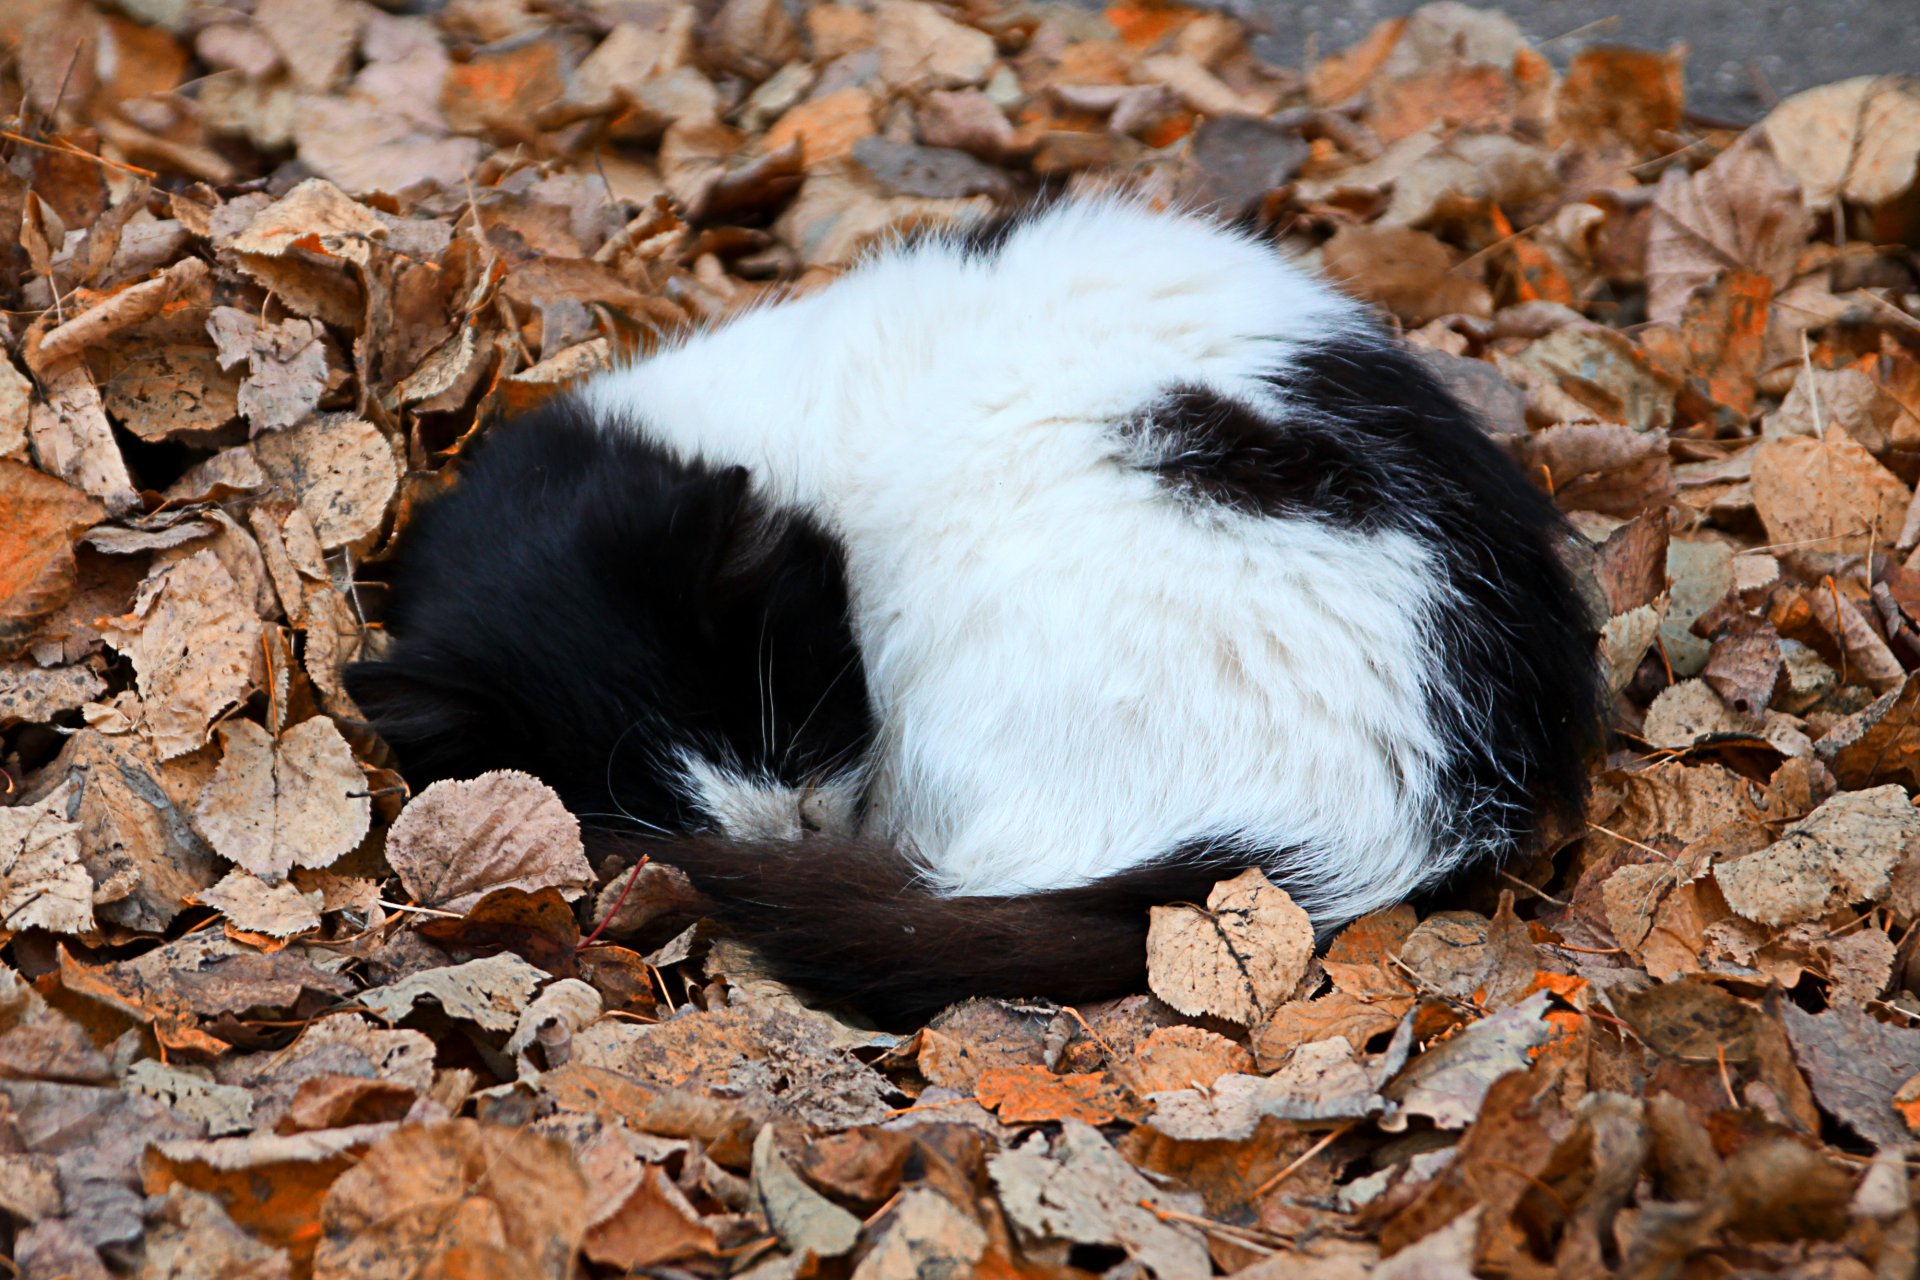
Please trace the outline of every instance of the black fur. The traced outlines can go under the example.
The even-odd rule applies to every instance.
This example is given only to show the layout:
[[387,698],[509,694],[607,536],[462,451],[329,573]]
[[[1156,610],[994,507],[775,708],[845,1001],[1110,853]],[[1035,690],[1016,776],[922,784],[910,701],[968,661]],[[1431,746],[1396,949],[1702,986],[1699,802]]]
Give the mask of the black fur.
[[624,854],[644,853],[681,868],[708,897],[701,910],[752,943],[795,987],[846,1002],[885,1026],[912,1029],[951,1003],[973,996],[1042,997],[1073,1005],[1143,992],[1150,908],[1171,903],[1202,903],[1213,885],[1267,859],[1221,846],[1179,851],[1085,886],[1012,896],[935,897],[910,863],[896,848],[821,834],[790,841],[740,841],[706,837],[625,844]]
[[674,782],[673,762],[683,750],[797,785],[858,759],[872,733],[865,681],[847,621],[846,587],[838,544],[804,521],[763,511],[750,493],[744,469],[703,469],[678,462],[631,432],[602,430],[564,398],[489,433],[452,492],[422,509],[402,538],[388,627],[398,643],[388,660],[349,667],[348,690],[393,749],[413,786],[498,768],[524,769],[550,782],[578,815],[592,823],[678,833],[702,829],[704,819]]
[[[1558,552],[1574,535],[1548,497],[1531,484],[1415,353],[1380,331],[1333,336],[1303,350],[1276,383],[1287,405],[1280,416],[1201,388],[1178,388],[1121,430],[1148,471],[1181,495],[1251,513],[1312,518],[1353,530],[1400,530],[1430,545],[1458,603],[1444,611],[1436,639],[1435,718],[1456,730],[1444,789],[1451,810],[1440,819],[1496,854],[1527,845],[1543,811],[1578,813],[1587,791],[1584,755],[1600,716],[1601,689],[1586,613]],[[1443,705],[1451,695],[1471,708],[1463,723]]]

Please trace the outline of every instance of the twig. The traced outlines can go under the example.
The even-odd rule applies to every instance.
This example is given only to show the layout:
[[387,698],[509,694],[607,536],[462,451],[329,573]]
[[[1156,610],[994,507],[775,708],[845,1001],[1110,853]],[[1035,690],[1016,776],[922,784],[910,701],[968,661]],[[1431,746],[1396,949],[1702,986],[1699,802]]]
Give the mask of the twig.
[[157,179],[160,175],[155,171],[116,161],[88,152],[69,144],[61,145],[39,141],[11,131],[0,129],[0,138],[27,146],[88,160],[105,167],[129,173],[149,179]]
[[1357,1122],[1350,1122],[1331,1131],[1254,1190],[1249,1197],[1249,1201],[1257,1201],[1274,1189],[1339,1138],[1351,1131]]

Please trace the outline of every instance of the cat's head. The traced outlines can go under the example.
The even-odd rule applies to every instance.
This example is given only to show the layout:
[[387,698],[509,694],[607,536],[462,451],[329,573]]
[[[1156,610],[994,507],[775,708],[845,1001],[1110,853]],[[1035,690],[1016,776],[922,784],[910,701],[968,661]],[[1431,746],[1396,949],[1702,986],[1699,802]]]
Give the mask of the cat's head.
[[845,583],[836,546],[799,520],[768,515],[753,498],[745,470],[689,467],[623,429],[601,429],[571,400],[561,400],[492,432],[450,493],[426,506],[403,533],[386,620],[393,642],[386,658],[348,668],[347,690],[388,743],[412,786],[512,767],[546,779],[589,824],[686,831],[704,824],[688,804],[683,767],[690,756],[801,779],[859,748],[867,732],[865,687],[846,619]]

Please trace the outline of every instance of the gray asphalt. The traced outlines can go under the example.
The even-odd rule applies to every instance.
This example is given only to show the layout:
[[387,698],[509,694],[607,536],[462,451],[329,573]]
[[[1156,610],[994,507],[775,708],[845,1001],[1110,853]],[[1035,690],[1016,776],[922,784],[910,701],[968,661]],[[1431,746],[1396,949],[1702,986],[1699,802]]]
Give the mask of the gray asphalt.
[[[1705,116],[1742,124],[1760,118],[1774,101],[1805,88],[1861,74],[1920,74],[1920,0],[1576,0],[1508,0],[1485,6],[1506,11],[1557,62],[1588,44],[1622,44],[1659,49],[1680,41],[1689,45],[1688,100],[1691,109]],[[1282,65],[1300,66],[1313,36],[1322,54],[1355,42],[1379,20],[1412,12],[1421,0],[1327,0],[1317,3],[1288,3],[1284,0],[1224,0],[1222,6],[1261,30],[1255,45],[1262,56]]]

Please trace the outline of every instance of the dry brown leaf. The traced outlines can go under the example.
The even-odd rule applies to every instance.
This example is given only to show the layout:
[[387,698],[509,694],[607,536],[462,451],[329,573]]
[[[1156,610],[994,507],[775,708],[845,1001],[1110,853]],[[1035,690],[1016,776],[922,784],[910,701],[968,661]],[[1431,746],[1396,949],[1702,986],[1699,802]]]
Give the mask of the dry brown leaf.
[[1853,439],[1837,433],[1822,439],[1795,437],[1765,440],[1754,449],[1753,484],[1755,507],[1766,528],[1768,542],[1780,547],[1780,557],[1813,575],[1857,571],[1861,555],[1871,547],[1890,547],[1904,520],[1912,491]]
[[317,894],[305,894],[288,881],[271,883],[243,870],[235,870],[212,887],[197,893],[198,901],[224,914],[232,927],[246,933],[281,938],[288,938],[318,929],[321,923]]
[[489,892],[508,887],[530,891],[555,886],[568,899],[577,898],[594,881],[582,845],[579,825],[552,790],[527,774],[500,770],[469,781],[442,781],[427,788],[408,805],[387,835],[387,860],[417,901],[440,910],[467,911]]
[[489,1031],[510,1033],[518,1024],[547,974],[508,952],[449,967],[425,970],[389,985],[373,988],[360,994],[358,1002],[391,1024],[407,1016],[421,998],[433,998],[449,1016],[470,1021]]
[[1134,1049],[1130,1060],[1114,1068],[1114,1076],[1137,1096],[1168,1090],[1210,1087],[1222,1074],[1250,1072],[1254,1060],[1245,1048],[1213,1032],[1189,1025],[1158,1028]]
[[1313,928],[1307,913],[1255,868],[1214,886],[1204,906],[1153,907],[1148,940],[1148,978],[1153,992],[1177,1010],[1191,1015],[1208,1014],[1250,1026],[1295,995],[1313,952]]
[[1008,1124],[1042,1124],[1072,1118],[1092,1125],[1106,1124],[1137,1112],[1125,1089],[1105,1073],[1056,1074],[1039,1066],[991,1067],[980,1074],[974,1091],[981,1103]]
[[35,723],[52,720],[64,713],[78,708],[100,696],[107,688],[95,663],[44,669],[31,662],[0,662],[0,729],[22,722]]
[[1776,288],[1785,288],[1812,228],[1797,184],[1761,142],[1749,137],[1721,154],[1709,166],[1690,176],[1678,168],[1667,169],[1657,189],[1647,251],[1648,315],[1656,321],[1680,322],[1688,299],[1696,289],[1726,271],[1746,271],[1768,278]]
[[0,934],[39,926],[55,933],[85,933],[95,928],[92,907],[93,883],[81,861],[80,827],[71,818],[78,788],[69,781],[36,804],[0,809]]
[[0,459],[0,656],[11,656],[24,650],[38,624],[59,608],[73,591],[76,567],[73,549],[75,536],[106,517],[106,506],[71,485],[11,460]]
[[1554,1031],[1545,1017],[1552,996],[1544,990],[1468,1027],[1415,1059],[1385,1090],[1387,1096],[1399,1104],[1399,1111],[1381,1121],[1383,1129],[1402,1130],[1412,1116],[1426,1117],[1442,1129],[1460,1129],[1472,1123],[1495,1080],[1505,1074],[1528,1067],[1533,1050],[1547,1042]]
[[1920,92],[1908,79],[1861,76],[1809,89],[1779,102],[1760,125],[1780,163],[1799,180],[1808,210],[1824,210],[1839,196],[1874,208],[1891,203],[1911,189],[1920,165]]
[[30,781],[23,800],[31,803],[70,781],[78,782],[79,794],[72,815],[80,827],[84,863],[92,881],[95,916],[123,928],[153,932],[166,929],[194,894],[214,883],[220,874],[216,858],[189,824],[187,815],[212,766],[206,751],[160,764],[148,742],[134,734],[108,735],[87,728],[69,738],[57,759]]
[[296,317],[273,324],[262,324],[253,314],[230,307],[218,307],[211,313],[206,327],[217,344],[220,367],[228,370],[245,361],[248,371],[237,393],[236,408],[248,421],[253,435],[294,426],[315,410],[328,385],[328,359],[321,326],[312,321]]
[[44,469],[104,502],[109,512],[118,516],[132,511],[139,503],[126,462],[114,438],[98,389],[84,363],[75,358],[40,374],[45,399],[33,402],[28,423],[33,451]]
[[1063,1240],[1081,1244],[1114,1246],[1162,1280],[1208,1274],[1210,1265],[1204,1238],[1192,1227],[1177,1221],[1164,1221],[1152,1211],[1158,1206],[1194,1214],[1198,1199],[1157,1189],[1127,1163],[1094,1128],[1069,1119],[1050,1147],[1038,1133],[1022,1145],[989,1158],[988,1168],[1006,1214],[1025,1241]]
[[288,430],[274,432],[255,441],[252,449],[261,469],[306,512],[324,549],[331,550],[359,543],[377,533],[399,485],[400,468],[387,438],[369,422],[346,415],[320,415]]
[[1893,1104],[1897,1090],[1920,1071],[1920,1031],[1887,1024],[1860,1009],[1834,1008],[1812,1015],[1790,1002],[1782,1003],[1788,1037],[1820,1105],[1861,1136],[1884,1148],[1898,1148],[1911,1141],[1911,1133]]
[[409,1270],[443,1275],[460,1266],[485,1274],[566,1279],[588,1228],[588,1184],[559,1142],[514,1128],[485,1126],[469,1119],[400,1128],[378,1143],[330,1188],[321,1212],[321,1237],[314,1259],[315,1280],[354,1280],[392,1275],[396,1263]]
[[208,268],[204,260],[188,258],[168,268],[156,278],[126,287],[109,295],[85,311],[49,331],[28,353],[40,370],[48,370],[102,342],[114,334],[159,315],[169,304],[208,278]]
[[250,604],[242,598],[233,578],[212,550],[201,550],[151,575],[141,586],[130,613],[113,621],[101,631],[108,644],[131,658],[140,695],[139,726],[163,762],[203,746],[214,718],[250,694],[259,657],[260,623]]
[[1886,896],[1893,872],[1906,857],[1920,856],[1920,817],[1901,787],[1891,785],[1835,795],[1805,818],[1785,828],[1777,842],[1757,852],[1715,866],[1715,877],[1729,906],[1742,917],[1764,924],[1779,925],[1810,920],[1851,904],[1878,901]]
[[888,85],[901,90],[956,89],[983,83],[994,65],[996,50],[991,36],[953,21],[933,5],[916,0],[881,0],[874,8],[879,75]]
[[1447,314],[1491,315],[1492,296],[1478,278],[1454,272],[1454,253],[1435,236],[1412,228],[1351,225],[1343,226],[1322,250],[1326,273],[1362,298],[1389,309],[1409,325],[1418,326]]
[[773,1230],[787,1248],[800,1256],[839,1257],[851,1251],[861,1235],[861,1220],[810,1188],[793,1170],[779,1150],[773,1124],[763,1125],[754,1143],[752,1155],[753,1196]]
[[280,884],[293,867],[327,867],[360,843],[371,825],[371,801],[351,751],[331,720],[318,716],[294,726],[276,739],[253,721],[237,720],[221,728],[222,761],[195,808],[195,824],[219,854],[271,884]]
[[925,1187],[914,1187],[905,1191],[896,1205],[870,1229],[880,1237],[877,1244],[860,1262],[853,1274],[853,1280],[916,1280],[920,1277],[969,1274],[987,1251],[989,1237],[979,1224],[944,1195]]

